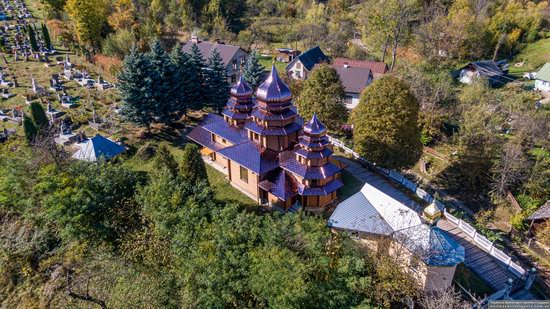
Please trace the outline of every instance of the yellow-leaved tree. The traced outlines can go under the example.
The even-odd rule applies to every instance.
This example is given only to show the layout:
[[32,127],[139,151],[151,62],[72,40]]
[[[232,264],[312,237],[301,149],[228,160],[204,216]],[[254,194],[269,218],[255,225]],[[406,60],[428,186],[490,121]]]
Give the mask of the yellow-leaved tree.
[[76,35],[78,40],[81,45],[91,47],[94,52],[99,45],[101,37],[101,31],[104,25],[107,21],[107,2],[104,0],[68,0],[66,4],[65,9],[73,23]]

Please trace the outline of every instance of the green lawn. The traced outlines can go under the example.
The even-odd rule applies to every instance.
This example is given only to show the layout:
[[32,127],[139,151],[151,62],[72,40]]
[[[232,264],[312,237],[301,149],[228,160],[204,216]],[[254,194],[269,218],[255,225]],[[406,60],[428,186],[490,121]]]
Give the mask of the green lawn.
[[[260,63],[267,69],[265,70],[270,70],[273,63],[273,61],[271,57],[260,57]],[[285,72],[285,68],[288,63],[281,62],[277,61],[275,61],[275,66],[279,73],[279,74],[283,74]]]
[[238,203],[247,207],[252,207],[257,206],[255,202],[249,197],[245,195],[231,185],[225,175],[208,165],[206,165],[207,172],[210,185],[215,191],[217,199],[224,202],[234,202]]
[[[548,39],[543,39],[528,45],[518,54],[510,64],[510,74],[521,74],[525,72],[538,71],[545,63],[550,62],[550,38],[546,38]],[[523,66],[519,67],[515,67],[514,64],[524,61]]]

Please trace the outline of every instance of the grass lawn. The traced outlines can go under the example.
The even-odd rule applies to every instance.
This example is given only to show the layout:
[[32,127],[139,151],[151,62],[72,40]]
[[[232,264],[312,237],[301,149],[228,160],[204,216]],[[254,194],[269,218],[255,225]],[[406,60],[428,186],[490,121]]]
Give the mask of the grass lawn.
[[346,199],[356,193],[360,191],[364,184],[352,175],[349,171],[343,169],[342,174],[342,180],[344,184],[344,188],[343,186],[339,191],[339,199],[342,201]]
[[[536,71],[540,69],[546,62],[550,62],[550,38],[537,41],[526,46],[514,59],[510,64],[510,74],[521,74],[525,72]],[[514,64],[524,61],[523,66],[519,67],[515,67]]]
[[465,266],[463,264],[459,264],[456,269],[454,281],[458,282],[461,286],[467,290],[472,294],[478,297],[482,298],[486,295],[494,293],[494,290],[488,286],[485,282],[469,269]]
[[253,207],[257,206],[255,202],[249,197],[245,195],[231,185],[225,175],[206,164],[206,168],[210,185],[215,191],[217,199],[224,202],[234,202],[238,203],[247,207]]
[[[271,70],[271,67],[273,63],[273,61],[271,57],[260,57],[260,62],[266,69],[267,70]],[[281,62],[277,61],[275,61],[275,66],[279,73],[279,74],[283,74],[285,72],[285,68],[288,63]]]

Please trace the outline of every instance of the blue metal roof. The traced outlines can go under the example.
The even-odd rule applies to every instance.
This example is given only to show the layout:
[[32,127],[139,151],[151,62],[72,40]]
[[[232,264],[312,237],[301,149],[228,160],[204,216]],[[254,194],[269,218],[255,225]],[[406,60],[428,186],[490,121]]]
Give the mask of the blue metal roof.
[[245,112],[236,112],[226,107],[222,112],[222,114],[229,117],[233,119],[236,119],[245,120],[249,118],[249,113]]
[[246,83],[244,79],[242,73],[237,83],[232,86],[230,91],[231,95],[238,96],[252,96],[253,92],[252,88]]
[[297,116],[297,114],[294,108],[291,108],[281,113],[274,113],[270,112],[260,109],[256,109],[251,115],[261,120],[284,120],[289,119],[292,117]]
[[291,133],[296,132],[302,129],[302,127],[299,123],[295,122],[283,127],[274,127],[266,128],[259,125],[253,121],[246,124],[245,128],[250,130],[255,133],[263,135],[267,135],[278,136],[287,135]]
[[277,168],[278,166],[277,154],[275,152],[265,149],[263,149],[258,145],[254,141],[249,141],[233,146],[221,149],[218,153],[227,158],[252,171],[257,174],[262,175]]
[[296,179],[289,175],[283,170],[277,169],[279,170],[275,170],[267,176],[265,180],[264,180],[259,183],[259,187],[269,192],[281,200],[285,201],[291,198],[297,194],[298,189],[298,185]]
[[102,157],[106,159],[110,159],[121,153],[125,151],[125,149],[123,146],[119,145],[111,140],[104,137],[98,134],[96,136],[86,141],[80,145],[80,149],[72,156],[78,160],[89,161],[96,161]]
[[325,136],[318,138],[313,138],[313,139],[307,136],[302,135],[299,139],[298,143],[302,146],[309,148],[321,148],[326,146],[330,144],[330,141],[327,139],[329,138]]
[[221,137],[229,141],[234,144],[242,143],[248,140],[246,135],[246,131],[242,130],[232,126],[225,121],[222,117],[210,113],[207,117],[207,123],[202,125],[204,129]]
[[205,147],[211,150],[216,151],[217,151],[224,148],[225,146],[220,144],[213,141],[212,142],[211,132],[207,131],[203,128],[200,126],[196,126],[187,136],[188,138]]
[[464,262],[465,258],[465,249],[444,231],[436,227],[432,227],[430,231],[430,253],[426,261],[427,264],[433,266],[452,266]]
[[310,121],[305,124],[303,128],[304,133],[315,135],[319,135],[324,133],[326,132],[326,128],[321,122],[318,118],[314,112],[313,116]]
[[341,171],[341,168],[330,162],[320,167],[308,166],[305,165],[296,160],[294,151],[284,151],[279,156],[279,164],[281,168],[301,177],[307,179],[325,179],[330,177]]
[[307,159],[314,159],[325,158],[329,156],[334,152],[328,148],[324,148],[320,151],[309,151],[303,148],[299,148],[295,150],[296,154],[303,157]]
[[287,101],[293,97],[289,88],[280,78],[276,69],[274,65],[273,65],[269,76],[266,81],[259,86],[256,92],[256,97],[261,100],[268,102],[276,102]]
[[339,189],[344,185],[341,180],[337,179],[335,179],[322,186],[309,188],[308,188],[302,185],[298,187],[298,193],[304,196],[323,196],[328,195]]

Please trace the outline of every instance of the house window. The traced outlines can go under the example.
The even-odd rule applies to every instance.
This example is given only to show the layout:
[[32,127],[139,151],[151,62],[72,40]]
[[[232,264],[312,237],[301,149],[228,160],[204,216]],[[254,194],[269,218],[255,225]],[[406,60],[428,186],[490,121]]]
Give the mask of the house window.
[[248,170],[245,168],[241,166],[240,167],[240,178],[243,182],[248,183]]
[[352,104],[353,97],[348,95],[346,95],[345,98],[344,103],[350,105],[348,104]]
[[237,60],[235,58],[232,62],[233,66],[233,70],[237,70],[238,66]]
[[246,58],[245,57],[241,57],[240,62],[242,66],[244,66],[246,61]]
[[302,66],[301,62],[297,62],[296,65],[296,69],[301,70]]
[[222,138],[222,143],[225,144],[226,143],[226,139]]

